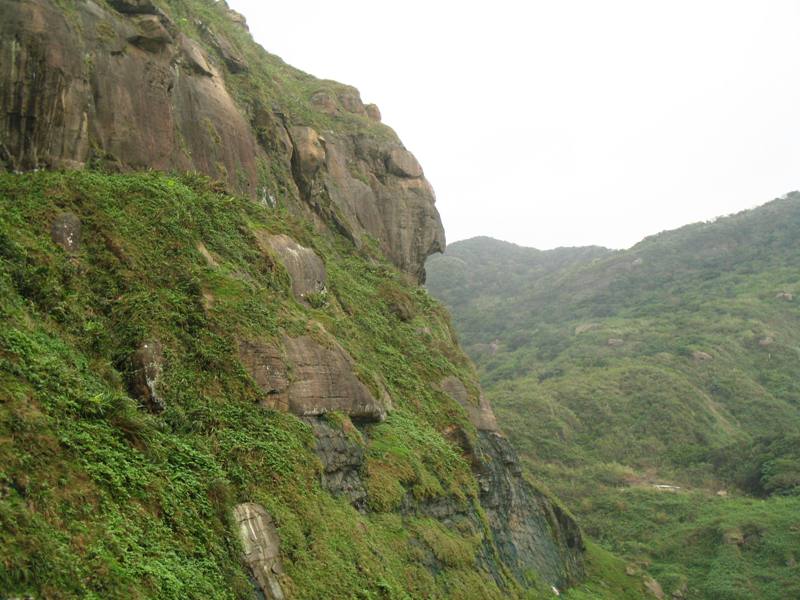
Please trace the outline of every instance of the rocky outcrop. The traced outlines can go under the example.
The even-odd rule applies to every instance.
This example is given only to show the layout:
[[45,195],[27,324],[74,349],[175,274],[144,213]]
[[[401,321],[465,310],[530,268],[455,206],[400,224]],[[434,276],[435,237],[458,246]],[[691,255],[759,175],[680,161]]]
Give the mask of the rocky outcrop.
[[[179,26],[151,0],[112,0],[108,6],[90,1],[71,3],[69,12],[52,0],[0,0],[0,166],[14,171],[42,168],[80,168],[97,162],[115,169],[151,169],[167,171],[196,171],[225,182],[231,190],[268,200],[267,185],[279,186],[287,195],[280,199],[297,209],[314,211],[325,225],[337,228],[358,244],[365,234],[379,240],[389,260],[418,280],[424,279],[424,258],[444,248],[444,232],[434,204],[434,194],[415,159],[390,135],[373,136],[367,132],[379,118],[377,107],[365,107],[356,89],[339,85],[336,91],[320,91],[305,100],[310,106],[334,119],[363,118],[362,132],[325,130],[325,138],[297,117],[293,123],[271,97],[243,98],[241,93],[232,93],[228,75],[256,70],[267,78],[266,64],[249,64],[240,35],[233,35],[223,27],[196,22],[196,34]],[[297,180],[277,183],[263,171],[266,164],[278,165]],[[246,30],[244,19],[221,2],[216,6],[231,26]]]
[[[324,166],[309,185],[306,177],[306,190],[314,190],[330,200],[334,208],[325,214],[325,207],[319,207],[319,211],[338,222],[343,229],[358,238],[368,234],[380,241],[384,252],[397,265],[420,281],[424,281],[424,259],[431,254],[443,251],[445,244],[444,232],[436,209],[433,189],[424,177],[415,158],[398,144],[380,141],[366,136],[345,136],[326,133],[324,140]],[[317,152],[309,163],[313,168],[303,170],[304,177],[316,167],[316,160],[323,155]]]
[[361,510],[365,509],[367,493],[360,472],[363,465],[365,452],[364,444],[355,440],[360,435],[350,421],[346,420],[341,427],[334,427],[322,418],[310,417],[303,420],[312,427],[316,440],[315,451],[322,465],[321,479],[322,487],[334,495],[345,497],[352,505]]
[[80,249],[82,226],[79,217],[73,213],[69,212],[65,212],[58,215],[53,221],[51,225],[51,240],[67,252],[71,254],[76,252]]
[[144,341],[131,356],[131,369],[128,383],[131,394],[141,402],[143,406],[152,412],[159,413],[166,408],[165,404],[159,393],[158,388],[163,369],[163,349],[159,341]]
[[481,503],[486,513],[494,541],[502,561],[520,582],[525,582],[528,573],[535,572],[545,581],[558,589],[563,589],[583,577],[583,540],[577,524],[563,509],[549,500],[523,477],[516,452],[505,437],[493,431],[478,431],[481,464],[478,469]]
[[478,430],[483,431],[499,432],[499,427],[489,401],[481,392],[477,404],[471,400],[467,390],[463,383],[457,378],[453,376],[449,376],[440,383],[442,390],[458,402],[467,412],[469,419]]
[[281,582],[283,574],[282,562],[280,556],[280,541],[277,530],[270,515],[261,505],[249,502],[237,505],[234,509],[234,517],[237,524],[246,562],[256,583],[256,587],[267,600],[284,600],[285,596]]
[[256,341],[241,341],[239,347],[240,361],[264,393],[263,405],[273,409],[285,411],[303,417],[318,416],[333,412],[341,412],[353,419],[369,421],[380,421],[385,418],[390,407],[386,398],[376,399],[367,387],[355,376],[353,360],[341,346],[330,338],[324,346],[309,336],[293,337],[284,336],[280,345]]
[[534,572],[551,585],[560,590],[578,580],[583,574],[583,542],[579,528],[571,517],[532,486],[523,476],[516,451],[501,433],[490,405],[481,393],[478,407],[470,400],[468,390],[458,378],[451,376],[440,382],[440,387],[466,409],[470,420],[477,430],[477,442],[468,448],[472,454],[470,458],[479,483],[481,504],[487,516],[494,543],[504,565],[509,568],[516,580],[524,584],[530,572]]
[[297,299],[303,302],[307,302],[310,296],[325,292],[327,279],[325,265],[314,251],[299,244],[288,236],[281,234],[271,235],[263,231],[256,234],[257,239],[262,250],[275,253],[291,278],[292,292]]

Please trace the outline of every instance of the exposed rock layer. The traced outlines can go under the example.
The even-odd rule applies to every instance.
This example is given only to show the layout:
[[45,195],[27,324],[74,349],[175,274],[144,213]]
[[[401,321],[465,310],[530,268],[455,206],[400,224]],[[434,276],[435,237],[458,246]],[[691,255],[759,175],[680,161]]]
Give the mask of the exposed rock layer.
[[[346,128],[338,133],[326,131],[324,138],[304,122],[291,122],[270,97],[244,101],[230,89],[229,75],[265,67],[247,64],[241,39],[233,40],[199,21],[194,32],[181,28],[150,0],[113,0],[112,10],[92,1],[73,3],[69,12],[52,0],[0,0],[0,166],[14,170],[42,168],[80,168],[97,162],[113,168],[197,171],[226,182],[230,189],[267,200],[273,179],[265,174],[265,165],[277,164],[295,176],[297,187],[288,181],[282,201],[314,212],[359,244],[366,233],[379,241],[385,254],[402,270],[422,280],[425,257],[444,248],[444,235],[431,188],[416,160],[387,129],[377,136],[367,133],[379,117],[377,107],[365,109],[356,89],[340,86],[340,93],[320,92],[305,100],[334,118],[363,118],[362,134]],[[232,22],[247,30],[243,17],[223,7]],[[255,45],[248,39],[247,48],[256,53]]]

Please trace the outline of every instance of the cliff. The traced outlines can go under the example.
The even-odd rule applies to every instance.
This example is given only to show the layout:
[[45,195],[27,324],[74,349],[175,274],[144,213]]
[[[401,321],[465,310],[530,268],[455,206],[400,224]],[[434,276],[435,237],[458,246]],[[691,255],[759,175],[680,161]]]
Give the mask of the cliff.
[[0,157],[7,172],[0,176],[0,514],[0,593],[41,598],[506,598],[547,596],[580,580],[584,574],[583,538],[571,517],[525,478],[453,334],[447,313],[416,284],[424,279],[424,258],[444,248],[443,230],[422,167],[354,88],[312,78],[266,53],[250,39],[244,19],[222,2],[129,0],[87,1],[0,0]]

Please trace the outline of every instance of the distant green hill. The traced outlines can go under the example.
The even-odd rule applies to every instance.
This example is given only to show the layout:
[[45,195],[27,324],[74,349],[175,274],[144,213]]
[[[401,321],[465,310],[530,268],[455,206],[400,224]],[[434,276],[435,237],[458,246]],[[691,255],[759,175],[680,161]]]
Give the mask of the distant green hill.
[[[634,560],[647,564],[669,591],[686,589],[686,598],[800,598],[800,575],[796,563],[800,542],[800,456],[800,194],[794,193],[753,210],[651,236],[625,252],[596,248],[561,248],[543,252],[482,237],[452,244],[446,254],[428,262],[428,289],[451,308],[461,341],[476,363],[502,425],[525,455],[530,471],[549,485],[575,510],[587,531]],[[655,485],[670,485],[682,488],[672,493]]]

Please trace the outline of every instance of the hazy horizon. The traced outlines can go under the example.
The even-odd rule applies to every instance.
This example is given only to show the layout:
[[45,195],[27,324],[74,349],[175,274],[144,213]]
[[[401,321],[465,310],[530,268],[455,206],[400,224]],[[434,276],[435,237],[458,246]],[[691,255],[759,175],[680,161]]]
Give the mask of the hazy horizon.
[[333,4],[317,1],[266,6],[254,0],[230,0],[231,7],[244,13],[256,40],[268,50],[305,72],[357,86],[365,102],[377,102],[387,123],[419,159],[436,192],[449,243],[482,235],[540,249],[592,245],[626,249],[648,235],[753,207],[800,188],[800,110],[800,54],[793,43],[800,20],[800,1],[778,0],[769,3],[708,1],[701,4],[682,1],[661,5],[619,0],[599,5],[586,0],[555,3],[466,3],[455,9],[411,0],[398,9],[358,0]]

